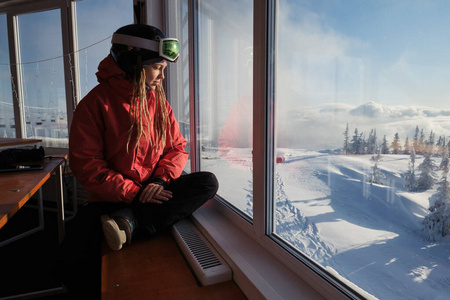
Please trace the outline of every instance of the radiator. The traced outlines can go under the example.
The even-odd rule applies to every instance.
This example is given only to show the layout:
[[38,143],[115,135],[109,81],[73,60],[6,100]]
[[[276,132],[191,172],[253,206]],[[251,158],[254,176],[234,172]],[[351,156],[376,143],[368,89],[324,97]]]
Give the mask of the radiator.
[[232,278],[232,274],[231,269],[208,242],[204,236],[199,231],[188,219],[182,219],[179,222],[172,226],[172,233],[182,253],[200,285],[205,286],[231,280]]

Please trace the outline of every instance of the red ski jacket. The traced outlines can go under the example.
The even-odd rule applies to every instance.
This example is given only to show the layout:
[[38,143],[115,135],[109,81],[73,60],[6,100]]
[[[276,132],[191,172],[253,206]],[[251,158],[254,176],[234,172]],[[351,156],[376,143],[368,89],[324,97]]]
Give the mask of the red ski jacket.
[[[72,121],[69,138],[69,161],[71,169],[77,179],[89,193],[88,201],[131,202],[137,194],[143,183],[156,178],[169,182],[179,177],[187,161],[188,153],[184,151],[186,141],[179,131],[179,127],[170,105],[166,102],[171,128],[172,143],[168,134],[165,148],[157,151],[150,144],[143,135],[140,140],[139,147],[135,150],[135,141],[130,141],[128,153],[126,147],[130,125],[129,109],[132,92],[132,83],[126,79],[124,73],[109,54],[99,65],[97,75],[99,84],[88,93],[77,106]],[[153,121],[156,96],[154,91],[148,90],[147,95],[150,117]],[[152,137],[154,132],[150,129]]]

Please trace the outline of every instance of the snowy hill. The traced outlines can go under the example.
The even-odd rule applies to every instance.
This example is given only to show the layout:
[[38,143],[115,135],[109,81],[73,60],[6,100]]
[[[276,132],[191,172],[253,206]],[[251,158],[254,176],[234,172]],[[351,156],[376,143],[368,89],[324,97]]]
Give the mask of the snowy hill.
[[[287,149],[279,149],[284,158],[284,163],[277,164],[275,169],[276,225],[275,231],[288,243],[343,280],[348,281],[373,296],[380,299],[445,299],[450,293],[450,238],[431,244],[423,237],[421,223],[424,217],[428,212],[429,198],[437,189],[420,192],[409,192],[404,189],[401,174],[407,170],[408,155],[384,155],[378,166],[385,176],[385,186],[367,183],[373,167],[369,155],[347,156],[314,151]],[[217,175],[221,184],[220,195],[229,200],[238,208],[251,215],[252,194],[251,149],[236,149],[229,152],[225,160],[213,159],[204,161],[204,167]],[[423,158],[418,155],[416,163],[419,164]],[[207,154],[213,158],[214,150]]]

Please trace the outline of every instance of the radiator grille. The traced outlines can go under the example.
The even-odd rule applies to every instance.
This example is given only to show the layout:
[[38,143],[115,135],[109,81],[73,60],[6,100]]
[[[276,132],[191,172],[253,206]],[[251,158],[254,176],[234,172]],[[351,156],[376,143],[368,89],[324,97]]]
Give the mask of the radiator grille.
[[184,219],[172,226],[172,233],[180,249],[190,266],[196,278],[200,284],[204,286],[226,281],[231,280],[232,276],[231,271],[229,267],[212,247],[198,230],[189,220]]

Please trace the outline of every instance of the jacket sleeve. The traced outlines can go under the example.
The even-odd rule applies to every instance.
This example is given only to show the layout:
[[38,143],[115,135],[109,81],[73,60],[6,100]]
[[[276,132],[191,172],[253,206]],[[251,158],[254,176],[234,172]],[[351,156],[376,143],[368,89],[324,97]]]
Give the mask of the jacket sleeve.
[[172,111],[171,107],[167,104],[168,111],[169,115],[169,120],[171,124],[170,132],[172,137],[172,141],[167,133],[166,139],[166,143],[164,151],[158,164],[153,175],[153,178],[159,178],[163,180],[167,183],[169,183],[180,176],[186,164],[188,157],[188,153],[184,149],[187,143],[185,139],[180,132],[178,123],[175,118]]
[[76,109],[71,126],[69,140],[69,161],[70,167],[75,176],[88,192],[104,201],[117,202],[125,202],[130,203],[138,192],[141,186],[133,181],[124,177],[124,176],[110,168],[104,156],[104,135],[105,127],[100,108],[87,104],[87,101],[81,101]]

